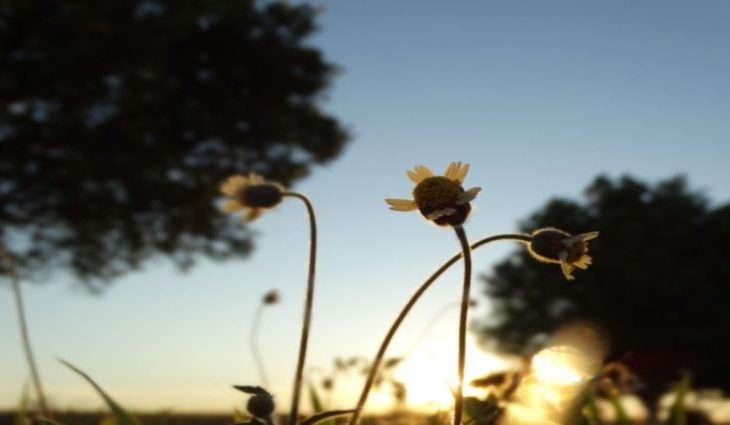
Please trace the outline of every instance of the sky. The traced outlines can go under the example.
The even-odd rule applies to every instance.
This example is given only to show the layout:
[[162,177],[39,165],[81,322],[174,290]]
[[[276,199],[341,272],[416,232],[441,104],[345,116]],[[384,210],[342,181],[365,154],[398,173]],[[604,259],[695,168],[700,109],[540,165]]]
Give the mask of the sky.
[[[682,173],[716,204],[730,201],[730,48],[730,0],[564,1],[477,1],[333,0],[307,2],[321,7],[320,31],[308,41],[341,69],[321,105],[348,127],[354,137],[339,159],[318,168],[294,187],[314,201],[320,233],[314,317],[308,360],[313,380],[332,369],[334,357],[373,356],[391,321],[415,288],[459,248],[454,232],[428,224],[418,214],[389,211],[383,198],[408,198],[412,187],[404,172],[421,163],[440,173],[450,161],[465,161],[471,166],[464,186],[482,188],[465,228],[471,240],[517,230],[519,222],[553,197],[577,198],[598,173],[614,177],[628,174],[652,182]],[[116,399],[127,408],[150,411],[231,411],[246,399],[230,385],[259,383],[248,342],[253,316],[263,294],[276,288],[283,301],[263,310],[259,343],[278,405],[287,410],[298,344],[307,266],[308,231],[304,205],[292,198],[255,222],[256,249],[247,260],[222,263],[201,261],[189,274],[180,273],[164,259],[152,260],[144,270],[119,278],[100,296],[89,295],[71,277],[58,273],[46,285],[23,284],[31,337],[47,393],[54,407],[84,409],[102,406],[91,388],[56,360],[62,357],[89,373]],[[416,388],[446,388],[456,347],[457,303],[461,289],[461,268],[456,266],[434,285],[412,312],[388,353],[395,355],[415,353],[401,373],[414,385],[413,403],[429,401]],[[29,378],[20,343],[9,284],[0,284],[0,408],[15,407]],[[479,277],[519,246],[504,243],[476,250],[473,295],[479,301],[469,318],[485,320],[490,309]],[[467,359],[469,373],[476,377],[498,366],[500,361],[472,344]],[[354,376],[343,379],[341,396],[331,407],[351,407],[360,381]],[[416,370],[441,371],[426,382]]]

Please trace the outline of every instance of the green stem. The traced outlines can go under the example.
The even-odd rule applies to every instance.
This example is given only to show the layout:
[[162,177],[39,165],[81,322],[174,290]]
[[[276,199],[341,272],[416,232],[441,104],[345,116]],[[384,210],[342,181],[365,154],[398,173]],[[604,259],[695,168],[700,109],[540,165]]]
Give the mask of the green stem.
[[[423,294],[436,280],[439,277],[462,257],[462,252],[460,252],[448,260],[427,279],[421,285],[413,294],[392,324],[381,344],[371,365],[369,373],[357,404],[355,413],[351,416],[348,425],[355,425],[360,416],[378,372],[386,351],[392,339],[407,315],[415,304]],[[471,249],[474,250],[489,243],[502,240],[511,240],[525,243],[529,243],[531,239],[529,235],[515,234],[502,234],[484,238],[471,245]]]
[[459,321],[458,342],[457,386],[454,397],[455,402],[454,425],[461,425],[463,413],[463,388],[464,374],[466,359],[466,336],[467,320],[469,304],[469,297],[471,282],[472,265],[471,256],[471,252],[467,237],[463,225],[453,227],[461,245],[464,262],[464,278]]
[[309,263],[306,295],[301,337],[299,349],[299,353],[292,395],[292,401],[288,424],[293,425],[297,424],[302,381],[307,349],[308,339],[312,313],[316,264],[317,236],[316,223],[314,209],[310,200],[305,196],[296,192],[288,192],[283,195],[294,197],[299,199],[304,203],[308,213],[310,228],[310,240]]
[[254,318],[250,335],[250,344],[254,357],[255,362],[260,376],[262,386],[268,390],[269,386],[268,378],[258,346],[258,333],[260,320],[265,304],[261,303],[257,308]]
[[6,264],[11,278],[13,292],[22,343],[26,359],[29,367],[39,406],[43,415],[47,418],[53,418],[46,402],[37,366],[35,362],[31,346],[30,339],[25,314],[20,284],[16,269],[16,262],[13,256],[4,246],[0,245],[0,255]]

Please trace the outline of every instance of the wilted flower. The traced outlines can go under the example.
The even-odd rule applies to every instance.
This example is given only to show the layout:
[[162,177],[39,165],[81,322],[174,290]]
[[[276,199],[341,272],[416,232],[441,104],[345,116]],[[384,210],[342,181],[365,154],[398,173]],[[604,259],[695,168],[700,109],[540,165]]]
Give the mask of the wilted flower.
[[280,296],[277,290],[271,290],[265,294],[262,300],[263,304],[268,304],[266,305],[274,304],[278,303],[280,300]]
[[413,191],[413,200],[407,199],[385,199],[392,210],[401,211],[412,211],[418,209],[425,218],[443,226],[449,225],[454,226],[463,224],[471,209],[469,202],[473,200],[481,189],[477,187],[464,191],[462,183],[470,165],[459,162],[450,162],[443,176],[435,176],[430,169],[422,165],[418,165],[411,171],[407,171],[407,175],[416,185]]
[[564,275],[569,280],[573,280],[572,272],[577,268],[586,269],[592,262],[592,258],[587,254],[588,250],[588,241],[598,237],[599,233],[597,231],[585,233],[573,236],[566,232],[555,228],[548,227],[537,230],[532,233],[532,239],[528,245],[528,251],[533,258],[543,262],[560,264]]
[[220,187],[221,192],[229,197],[222,208],[227,212],[236,212],[242,210],[249,210],[247,214],[242,217],[243,222],[251,222],[257,218],[266,210],[274,207],[280,203],[283,197],[285,190],[283,186],[277,183],[265,181],[262,177],[251,172],[248,177],[240,175],[235,175],[228,178]]

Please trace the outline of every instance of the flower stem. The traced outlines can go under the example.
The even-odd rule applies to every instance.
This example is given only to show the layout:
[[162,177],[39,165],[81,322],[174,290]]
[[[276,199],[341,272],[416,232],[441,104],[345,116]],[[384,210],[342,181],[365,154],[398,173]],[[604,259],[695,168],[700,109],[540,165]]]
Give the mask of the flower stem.
[[466,332],[469,303],[469,297],[471,282],[472,263],[471,258],[471,251],[465,231],[463,226],[459,225],[454,228],[461,245],[464,264],[464,278],[459,321],[458,342],[458,351],[457,386],[454,397],[455,401],[454,425],[461,425],[463,413],[463,384],[466,359]]
[[[357,404],[355,413],[351,416],[348,425],[354,425],[357,423],[379,370],[387,349],[392,339],[407,315],[426,290],[447,270],[463,256],[461,251],[447,261],[428,278],[422,283],[420,287],[416,290],[395,319],[382,342],[371,365],[369,373],[361,393]],[[526,243],[530,243],[531,237],[527,235],[517,234],[500,234],[482,239],[471,245],[471,249],[474,250],[489,243],[502,240],[509,240]]]
[[24,308],[19,278],[16,269],[16,262],[13,256],[4,246],[0,245],[0,256],[4,261],[10,275],[16,308],[18,322],[25,355],[30,371],[41,413],[47,418],[53,418],[47,404],[41,382],[37,366],[35,362],[31,346]]
[[300,397],[304,367],[305,363],[308,339],[312,313],[316,264],[317,236],[316,223],[314,209],[310,200],[302,194],[295,192],[287,192],[283,195],[294,197],[299,199],[304,203],[308,213],[310,228],[310,240],[309,263],[306,295],[301,337],[299,349],[299,353],[292,395],[292,401],[288,424],[293,425],[297,424]]
[[257,308],[251,330],[250,337],[250,346],[253,353],[255,362],[261,379],[261,384],[265,389],[269,389],[269,384],[268,379],[258,346],[258,333],[260,321],[265,304],[261,303]]

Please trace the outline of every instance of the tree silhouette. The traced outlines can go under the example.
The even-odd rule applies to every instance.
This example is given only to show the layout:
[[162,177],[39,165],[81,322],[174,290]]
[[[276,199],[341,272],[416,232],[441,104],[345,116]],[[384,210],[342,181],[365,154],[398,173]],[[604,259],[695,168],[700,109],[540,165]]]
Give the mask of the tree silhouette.
[[646,397],[653,400],[675,379],[680,368],[690,370],[696,385],[730,389],[730,316],[727,304],[730,295],[730,205],[712,207],[701,193],[687,189],[684,179],[677,177],[652,186],[630,177],[614,180],[599,176],[586,190],[584,203],[556,198],[520,225],[525,232],[547,226],[559,227],[574,234],[592,230],[600,230],[600,237],[589,244],[594,263],[588,270],[575,272],[575,281],[566,281],[555,265],[539,263],[531,259],[524,250],[517,251],[485,277],[486,291],[494,306],[492,314],[480,324],[483,337],[494,338],[502,350],[526,354],[544,337],[566,322],[583,319],[593,320],[603,326],[611,336],[612,359],[623,359],[647,385]]
[[110,279],[161,253],[181,267],[189,267],[199,252],[217,260],[246,254],[251,248],[251,232],[219,213],[215,204],[219,182],[232,173],[254,171],[286,184],[306,176],[312,165],[329,161],[339,154],[348,137],[341,125],[317,106],[336,69],[304,41],[316,30],[314,7],[274,2],[261,5],[252,0],[74,0],[59,2],[43,0],[10,0],[0,3],[0,239],[17,254],[26,275],[43,277],[29,272],[66,268],[91,285]]

